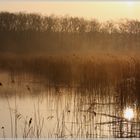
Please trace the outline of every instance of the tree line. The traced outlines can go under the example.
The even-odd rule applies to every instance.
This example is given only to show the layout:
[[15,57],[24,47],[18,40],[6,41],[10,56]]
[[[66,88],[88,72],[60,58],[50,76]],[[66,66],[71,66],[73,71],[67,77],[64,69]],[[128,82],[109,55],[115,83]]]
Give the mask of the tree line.
[[0,52],[41,52],[47,51],[45,52],[72,51],[80,51],[100,49],[113,49],[118,50],[133,49],[138,49],[140,45],[139,39],[140,35],[140,20],[132,20],[124,19],[117,22],[109,21],[104,22],[100,22],[95,19],[87,20],[83,18],[73,17],[68,16],[62,17],[58,17],[53,15],[49,16],[44,16],[37,14],[18,13],[0,12]]

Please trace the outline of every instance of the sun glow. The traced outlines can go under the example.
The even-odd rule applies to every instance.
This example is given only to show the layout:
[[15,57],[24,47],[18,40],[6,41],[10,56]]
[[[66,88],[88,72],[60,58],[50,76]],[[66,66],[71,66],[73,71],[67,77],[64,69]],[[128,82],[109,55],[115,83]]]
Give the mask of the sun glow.
[[124,118],[128,119],[129,120],[130,120],[134,118],[134,112],[132,108],[129,107],[125,109],[124,112]]
[[128,1],[127,4],[129,7],[133,6],[134,4],[134,2],[132,1]]

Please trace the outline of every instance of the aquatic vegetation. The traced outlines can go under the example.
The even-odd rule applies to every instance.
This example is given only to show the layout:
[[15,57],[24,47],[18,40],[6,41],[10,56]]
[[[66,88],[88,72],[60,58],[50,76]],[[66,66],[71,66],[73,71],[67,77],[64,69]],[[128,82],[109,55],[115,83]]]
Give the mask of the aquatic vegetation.
[[[12,56],[7,57],[1,56],[0,62],[1,75],[4,71],[8,76],[8,80],[4,82],[0,81],[2,85],[0,88],[0,95],[2,99],[6,98],[9,112],[8,114],[10,127],[8,134],[12,137],[33,137],[40,138],[38,137],[72,138],[83,137],[81,138],[106,137],[139,137],[140,135],[139,131],[140,123],[139,113],[140,111],[139,92],[140,82],[140,61],[138,56],[126,55],[116,55],[112,54],[108,54],[96,55],[84,57],[79,55],[59,56],[39,56],[34,57],[26,56],[27,57],[19,56]],[[135,115],[132,120],[128,120],[124,115],[124,109],[130,106],[135,111]],[[21,113],[21,107],[22,101],[27,102],[26,106],[29,107],[31,106],[30,110],[26,110],[26,113]],[[3,137],[6,137],[6,126],[2,125]],[[11,111],[13,107],[15,111]]]

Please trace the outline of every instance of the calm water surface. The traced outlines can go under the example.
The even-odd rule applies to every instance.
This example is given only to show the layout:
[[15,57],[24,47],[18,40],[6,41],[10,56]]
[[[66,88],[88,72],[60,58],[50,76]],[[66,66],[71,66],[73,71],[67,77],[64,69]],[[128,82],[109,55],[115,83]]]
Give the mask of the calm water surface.
[[2,84],[0,87],[0,125],[1,129],[0,133],[0,137],[58,137],[63,137],[67,138],[72,137],[83,137],[81,138],[90,137],[128,137],[130,136],[135,137],[139,137],[139,123],[134,123],[137,121],[135,116],[132,123],[130,123],[124,119],[122,114],[123,110],[118,103],[119,102],[115,92],[113,88],[111,88],[105,92],[109,92],[105,96],[97,94],[95,90],[90,91],[88,90],[74,87],[54,86],[50,86],[31,77],[27,76],[20,75],[13,77],[8,73],[4,72],[1,72],[0,81]]

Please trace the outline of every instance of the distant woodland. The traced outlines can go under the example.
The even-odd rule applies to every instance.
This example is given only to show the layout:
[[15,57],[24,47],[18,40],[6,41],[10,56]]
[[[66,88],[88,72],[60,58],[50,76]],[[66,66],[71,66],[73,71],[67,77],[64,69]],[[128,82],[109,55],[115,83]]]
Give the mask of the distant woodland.
[[26,53],[35,52],[33,53],[50,52],[65,52],[82,51],[101,50],[105,50],[112,49],[116,51],[119,50],[131,50],[135,49],[135,50],[140,48],[140,21],[136,20],[132,20],[124,19],[117,22],[107,21],[102,23],[97,21],[96,19],[86,20],[82,18],[66,16],[64,17],[58,17],[53,15],[51,16],[44,16],[37,14],[17,13],[1,12],[0,15],[0,52]]

